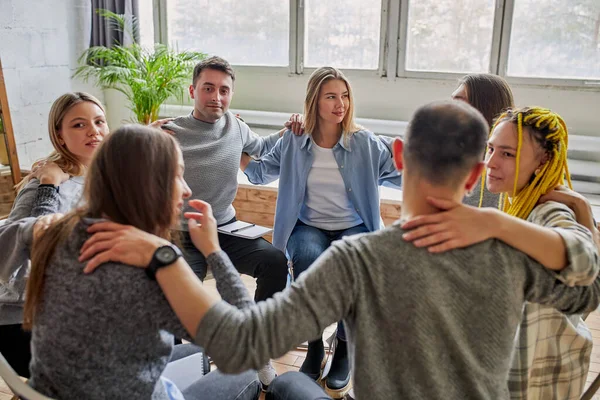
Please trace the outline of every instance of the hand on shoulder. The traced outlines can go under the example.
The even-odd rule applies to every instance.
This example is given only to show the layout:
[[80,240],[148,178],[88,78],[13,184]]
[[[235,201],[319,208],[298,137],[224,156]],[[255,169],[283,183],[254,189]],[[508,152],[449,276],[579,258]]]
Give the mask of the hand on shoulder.
[[51,184],[57,186],[59,186],[70,178],[70,175],[61,169],[56,163],[52,162],[45,161],[41,161],[34,164],[32,168],[31,175],[32,177],[37,178],[40,182],[40,184]]

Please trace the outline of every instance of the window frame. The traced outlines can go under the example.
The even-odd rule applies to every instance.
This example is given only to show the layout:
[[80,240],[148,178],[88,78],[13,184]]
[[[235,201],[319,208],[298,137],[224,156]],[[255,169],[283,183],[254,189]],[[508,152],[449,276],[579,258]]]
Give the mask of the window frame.
[[[355,76],[373,77],[391,80],[402,79],[429,79],[446,81],[451,80],[455,81],[467,73],[455,73],[428,71],[412,71],[405,68],[408,28],[408,12],[410,0],[381,0],[381,23],[378,67],[372,70],[364,69],[343,69]],[[507,74],[510,40],[515,0],[495,0],[491,52],[488,72],[504,77],[510,84],[536,86],[573,87],[600,90],[600,79],[587,79],[543,78],[511,76]],[[306,23],[306,13],[305,0],[289,0],[290,14],[289,47],[289,66],[261,66],[235,65],[236,69],[241,68],[248,71],[260,70],[264,73],[265,69],[278,74],[285,72],[290,76],[311,74],[315,68],[304,67],[304,54]],[[168,35],[167,0],[153,0],[155,42],[168,44]]]

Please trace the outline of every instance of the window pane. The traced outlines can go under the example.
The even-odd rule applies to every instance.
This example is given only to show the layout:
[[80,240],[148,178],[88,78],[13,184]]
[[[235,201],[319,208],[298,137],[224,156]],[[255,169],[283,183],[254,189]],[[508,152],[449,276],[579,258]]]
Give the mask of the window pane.
[[381,1],[347,0],[342,3],[330,1],[314,0],[306,0],[306,27],[305,66],[311,67],[330,66],[355,69],[377,69],[379,58],[381,8]]
[[515,0],[508,64],[508,74],[512,76],[554,78],[600,79],[600,0]]
[[242,65],[269,65],[287,66],[289,62],[289,5],[287,1],[275,0],[222,0],[218,1],[200,0],[170,0],[167,2],[168,34],[169,42],[181,49],[194,50],[223,57],[233,64]]
[[139,26],[140,44],[145,47],[149,48],[153,47],[155,42],[154,37],[153,5],[153,0],[139,0],[138,6],[139,8],[138,18]]
[[449,72],[461,73],[470,72],[489,72],[494,16],[494,0],[415,0],[409,2],[406,61],[406,70]]

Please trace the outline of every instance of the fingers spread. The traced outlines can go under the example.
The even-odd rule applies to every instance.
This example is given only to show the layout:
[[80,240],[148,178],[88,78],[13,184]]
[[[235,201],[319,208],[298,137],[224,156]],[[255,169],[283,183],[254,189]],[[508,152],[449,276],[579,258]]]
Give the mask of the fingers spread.
[[415,217],[405,222],[401,226],[401,228],[407,230],[416,228],[420,226],[442,222],[446,219],[444,213],[433,214],[420,216]]
[[80,262],[89,259],[94,256],[98,254],[103,252],[110,251],[117,241],[115,240],[107,240],[105,241],[101,241],[89,246],[85,251],[81,253],[80,257],[78,259]]
[[111,261],[111,256],[109,251],[108,251],[101,253],[96,256],[87,263],[84,269],[84,273],[89,273],[93,272],[96,268],[106,262]]

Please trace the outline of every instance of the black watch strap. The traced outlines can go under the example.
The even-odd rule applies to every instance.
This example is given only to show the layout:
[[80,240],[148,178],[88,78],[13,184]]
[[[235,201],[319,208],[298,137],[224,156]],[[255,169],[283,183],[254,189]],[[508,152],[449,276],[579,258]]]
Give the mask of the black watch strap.
[[146,274],[150,280],[156,280],[156,273],[159,269],[170,265],[177,261],[178,258],[183,256],[180,250],[177,246],[171,244],[159,247],[155,252],[149,264],[145,270]]

